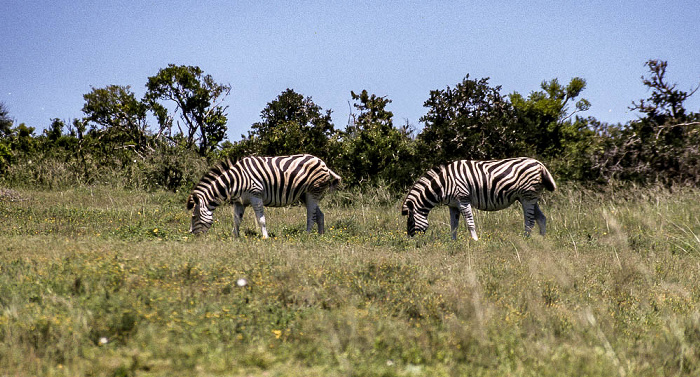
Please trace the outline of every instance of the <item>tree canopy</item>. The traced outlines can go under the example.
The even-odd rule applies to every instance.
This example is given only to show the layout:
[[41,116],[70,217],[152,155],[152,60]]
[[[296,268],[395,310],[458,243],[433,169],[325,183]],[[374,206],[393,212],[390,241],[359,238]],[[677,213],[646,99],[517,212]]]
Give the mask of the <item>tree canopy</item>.
[[261,121],[254,123],[242,143],[248,146],[248,152],[260,155],[284,155],[302,153],[309,153],[325,159],[331,156],[331,151],[336,131],[332,122],[330,110],[324,111],[321,107],[314,103],[311,97],[305,97],[291,89],[286,89],[265,107],[261,112]]
[[337,164],[341,166],[341,170],[347,185],[374,184],[382,182],[391,186],[404,186],[411,183],[412,175],[410,171],[406,171],[412,159],[412,140],[405,133],[393,127],[393,113],[385,108],[393,101],[384,97],[380,97],[363,90],[359,94],[351,91],[351,97],[353,101],[353,108],[359,113],[352,113],[345,131],[342,136],[342,152]]
[[197,66],[169,65],[147,80],[145,96],[139,100],[129,86],[115,85],[92,89],[84,95],[83,118],[64,121],[55,117],[39,136],[35,134],[36,127],[20,123],[16,127],[5,104],[0,103],[0,180],[53,186],[58,184],[108,182],[120,179],[132,186],[177,190],[199,179],[203,167],[221,157],[307,153],[317,155],[342,176],[346,186],[384,185],[394,192],[402,192],[426,169],[458,159],[494,159],[528,155],[544,161],[559,180],[604,183],[612,181],[670,185],[683,184],[700,186],[700,114],[686,108],[686,101],[698,91],[698,85],[685,92],[667,78],[668,63],[650,59],[645,64],[648,74],[642,76],[642,85],[649,89],[649,97],[632,102],[631,109],[640,113],[639,119],[622,124],[609,124],[580,116],[593,105],[583,97],[587,82],[577,76],[566,82],[555,78],[543,81],[538,88],[525,95],[515,92],[505,95],[486,78],[474,79],[468,75],[456,85],[430,91],[424,106],[427,112],[419,121],[424,125],[415,135],[410,124],[395,128],[390,98],[364,90],[350,93],[351,114],[344,130],[335,130],[330,109],[324,109],[308,97],[288,88],[267,104],[242,140],[233,143],[225,141],[227,116],[223,101],[230,92],[231,86],[218,83]]
[[9,117],[9,110],[5,104],[6,103],[0,102],[0,135],[8,135],[10,132],[13,124],[13,120]]
[[[517,131],[519,135],[519,149],[521,153],[544,157],[553,156],[564,152],[567,146],[580,130],[573,118],[574,114],[588,110],[591,103],[585,99],[575,100],[586,87],[586,80],[575,76],[566,86],[559,83],[558,78],[542,82],[540,91],[533,91],[525,98],[517,92],[512,93],[509,97],[514,108],[517,121]],[[569,107],[573,102],[574,110],[570,112]]]
[[141,153],[153,148],[149,145],[147,117],[148,106],[136,98],[129,86],[110,85],[104,88],[94,88],[88,93],[83,96],[85,101],[82,111],[86,116],[84,120],[102,128],[103,134],[127,147],[132,147]]
[[[171,64],[166,68],[162,69],[154,76],[148,78],[145,100],[157,117],[160,127],[159,133],[174,141],[183,140],[186,147],[191,148],[196,146],[200,155],[205,156],[216,148],[226,137],[227,125],[226,106],[222,106],[222,101],[231,91],[230,85],[226,85],[215,82],[212,76],[204,74],[201,68],[194,66],[178,66]],[[167,103],[174,104],[176,108],[175,112],[179,120],[174,122],[174,116],[169,115],[167,109]],[[174,132],[173,127],[178,127]]]
[[500,92],[501,86],[489,87],[488,78],[470,79],[468,75],[453,88],[433,90],[424,105],[428,109],[427,114],[419,120],[424,123],[424,128],[417,138],[419,151],[431,165],[443,164],[456,159],[491,159],[514,155],[516,151],[517,136],[514,129],[516,119],[512,104]]
[[648,121],[652,121],[658,124],[662,124],[667,121],[676,122],[681,122],[687,120],[686,110],[683,103],[697,91],[700,85],[689,91],[688,92],[676,89],[677,84],[667,82],[666,77],[667,62],[652,59],[647,61],[645,65],[649,70],[649,77],[641,76],[642,82],[651,92],[650,98],[642,99],[638,102],[632,101],[631,110],[640,111]]

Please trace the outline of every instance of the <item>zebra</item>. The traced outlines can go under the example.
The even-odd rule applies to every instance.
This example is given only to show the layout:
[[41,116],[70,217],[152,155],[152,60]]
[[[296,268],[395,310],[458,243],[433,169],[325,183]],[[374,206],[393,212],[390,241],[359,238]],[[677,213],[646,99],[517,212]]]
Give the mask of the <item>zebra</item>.
[[307,154],[298,155],[269,157],[248,156],[241,159],[234,163],[229,159],[221,161],[207,172],[192,191],[187,200],[187,209],[192,211],[190,232],[196,234],[207,231],[213,224],[213,212],[220,205],[230,201],[234,206],[234,236],[239,238],[239,229],[246,205],[252,206],[262,233],[262,238],[268,238],[263,206],[277,207],[290,205],[300,201],[305,202],[307,211],[307,232],[311,232],[314,223],[318,224],[318,234],[324,234],[324,215],[319,206],[319,202],[327,189],[331,189],[340,184],[342,178],[328,168],[320,158]]
[[522,204],[524,216],[525,236],[529,235],[536,221],[542,236],[546,231],[546,217],[539,208],[538,201],[544,189],[553,191],[557,188],[553,178],[543,163],[531,158],[521,157],[498,160],[477,161],[473,160],[460,160],[436,167],[428,171],[412,186],[402,205],[402,215],[407,216],[407,233],[411,238],[418,232],[426,232],[428,225],[427,216],[432,208],[440,204],[449,206],[450,210],[451,239],[455,240],[460,214],[464,217],[472,238],[478,240],[476,233],[472,208],[490,211],[495,211],[507,208],[517,200]]

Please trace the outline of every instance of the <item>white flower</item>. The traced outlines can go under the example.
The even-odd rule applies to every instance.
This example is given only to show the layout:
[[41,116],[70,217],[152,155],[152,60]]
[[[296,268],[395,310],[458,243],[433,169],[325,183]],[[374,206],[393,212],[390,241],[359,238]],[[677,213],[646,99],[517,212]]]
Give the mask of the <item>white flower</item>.
[[241,278],[236,281],[238,282],[236,282],[239,287],[243,287],[247,285],[247,280],[243,278]]
[[107,337],[101,337],[99,340],[99,344],[102,345],[103,345],[107,344],[109,340],[108,339]]

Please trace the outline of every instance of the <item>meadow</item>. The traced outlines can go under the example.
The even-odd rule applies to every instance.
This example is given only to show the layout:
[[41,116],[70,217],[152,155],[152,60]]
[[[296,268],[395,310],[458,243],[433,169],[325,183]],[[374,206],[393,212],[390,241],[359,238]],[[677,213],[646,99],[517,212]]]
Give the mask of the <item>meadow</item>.
[[400,200],[381,190],[331,193],[321,204],[326,216],[326,235],[305,234],[305,208],[295,207],[265,210],[271,239],[261,240],[251,208],[246,211],[240,240],[232,237],[233,214],[230,205],[217,210],[212,231],[197,238],[188,233],[190,215],[183,209],[187,193],[133,191],[106,186],[47,191],[24,189],[0,190],[0,376],[523,376],[663,376],[700,375],[700,190],[690,189],[627,188],[600,193],[586,188],[563,185],[556,193],[547,193],[541,206],[548,219],[548,235],[523,237],[520,205],[498,212],[476,212],[478,243],[471,240],[462,221],[456,242],[450,240],[447,208],[432,211],[428,233],[409,239],[405,233],[405,218],[400,216]]

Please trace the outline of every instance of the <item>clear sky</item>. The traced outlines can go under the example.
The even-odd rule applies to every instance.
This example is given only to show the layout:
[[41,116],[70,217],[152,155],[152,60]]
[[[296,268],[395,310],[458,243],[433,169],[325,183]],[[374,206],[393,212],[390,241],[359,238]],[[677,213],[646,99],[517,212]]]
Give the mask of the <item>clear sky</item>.
[[[631,102],[649,96],[639,77],[648,73],[643,63],[649,59],[668,60],[668,79],[688,91],[700,82],[700,1],[615,1],[347,1],[238,1],[234,0],[164,1],[5,0],[0,3],[0,102],[4,102],[15,121],[44,130],[53,118],[70,119],[82,117],[83,94],[108,85],[129,85],[139,98],[144,94],[147,79],[169,64],[198,66],[218,82],[233,86],[227,101],[229,140],[236,141],[260,118],[260,111],[287,87],[310,98],[324,109],[332,109],[335,127],[343,130],[348,120],[350,92],[364,90],[393,100],[388,109],[394,113],[395,126],[408,122],[419,128],[430,90],[456,86],[468,74],[473,78],[490,77],[490,86],[502,85],[502,95],[516,91],[525,95],[539,88],[541,81],[557,78],[566,84],[574,76],[584,77],[588,84],[582,95],[593,104],[585,114],[610,123],[625,122],[638,116],[627,109]],[[685,104],[690,111],[700,112],[700,91]]]

